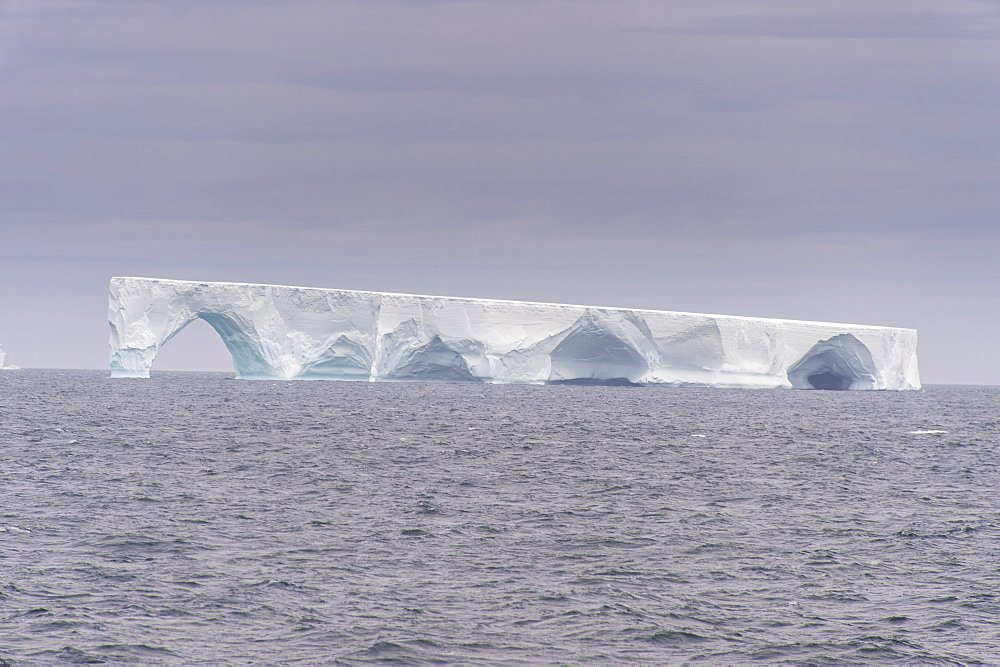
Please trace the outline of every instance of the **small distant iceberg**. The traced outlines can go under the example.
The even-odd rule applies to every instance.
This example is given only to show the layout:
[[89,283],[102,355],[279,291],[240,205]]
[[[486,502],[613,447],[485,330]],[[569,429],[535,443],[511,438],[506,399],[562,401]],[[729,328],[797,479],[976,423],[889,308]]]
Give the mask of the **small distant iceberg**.
[[2,345],[0,345],[0,370],[19,370],[19,367],[15,365],[5,365],[5,354],[3,350]]

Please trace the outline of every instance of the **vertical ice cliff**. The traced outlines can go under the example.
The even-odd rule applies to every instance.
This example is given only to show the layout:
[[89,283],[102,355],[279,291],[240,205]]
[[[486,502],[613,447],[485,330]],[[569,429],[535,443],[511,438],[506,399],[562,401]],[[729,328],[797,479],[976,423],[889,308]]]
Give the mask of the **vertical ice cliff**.
[[147,378],[159,349],[194,319],[203,319],[217,331],[232,355],[238,378],[577,384],[653,384],[731,387],[906,390],[920,388],[916,354],[916,331],[911,329],[657,311],[233,283],[212,283],[125,277],[111,279],[109,313],[112,376]]

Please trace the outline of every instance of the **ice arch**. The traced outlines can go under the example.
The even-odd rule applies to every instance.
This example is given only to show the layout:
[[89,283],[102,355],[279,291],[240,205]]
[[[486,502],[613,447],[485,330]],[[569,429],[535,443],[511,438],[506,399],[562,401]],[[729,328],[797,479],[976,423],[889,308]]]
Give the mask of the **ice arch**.
[[232,373],[234,367],[232,355],[219,334],[209,323],[201,318],[196,318],[170,339],[166,345],[160,347],[155,358],[151,371],[199,371]]
[[369,380],[371,373],[378,306],[361,293],[342,291],[302,290],[260,285],[220,283],[198,283],[114,277],[111,282],[109,313],[112,375],[116,377],[147,377],[159,350],[183,329],[197,319],[202,319],[217,332],[230,353],[237,376],[241,378],[300,379],[322,378],[352,380]]
[[793,388],[804,389],[843,390],[854,390],[871,389],[876,386],[878,372],[871,353],[867,347],[853,335],[848,333],[837,335],[817,343],[799,360],[788,368],[788,378]]
[[550,353],[551,373],[549,383],[596,384],[632,384],[640,382],[649,369],[645,355],[626,339],[624,333],[613,332],[607,325],[591,313],[576,322],[569,332]]
[[314,351],[304,359],[286,353],[249,323],[229,314],[214,312],[198,312],[191,317],[178,321],[166,323],[160,329],[161,335],[156,336],[143,347],[122,347],[111,359],[113,375],[120,376],[147,377],[157,355],[164,345],[196,320],[203,320],[218,334],[230,354],[236,374],[242,378],[278,378],[369,379],[372,356],[364,346],[343,335],[324,345],[314,345]]

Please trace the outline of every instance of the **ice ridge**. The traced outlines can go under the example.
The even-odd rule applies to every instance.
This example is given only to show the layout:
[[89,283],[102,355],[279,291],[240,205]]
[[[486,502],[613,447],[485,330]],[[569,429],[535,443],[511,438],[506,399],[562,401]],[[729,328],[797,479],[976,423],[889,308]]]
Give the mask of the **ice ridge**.
[[204,319],[219,334],[231,354],[237,377],[249,379],[312,379],[494,383],[611,384],[858,390],[919,390],[915,329],[630,309],[253,284],[200,282],[117,276],[110,281],[109,314],[112,376],[147,378],[159,349],[193,320]]

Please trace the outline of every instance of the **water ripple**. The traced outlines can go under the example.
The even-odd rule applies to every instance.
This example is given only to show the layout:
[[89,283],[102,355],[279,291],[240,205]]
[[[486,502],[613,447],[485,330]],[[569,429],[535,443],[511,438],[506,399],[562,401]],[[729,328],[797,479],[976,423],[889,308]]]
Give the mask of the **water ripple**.
[[595,387],[325,383],[237,382],[217,374],[157,374],[152,381],[111,380],[96,372],[24,371],[0,376],[0,663],[214,663],[476,664],[575,663],[1000,663],[999,465],[994,458],[1000,438],[995,389],[944,386],[906,394]]

